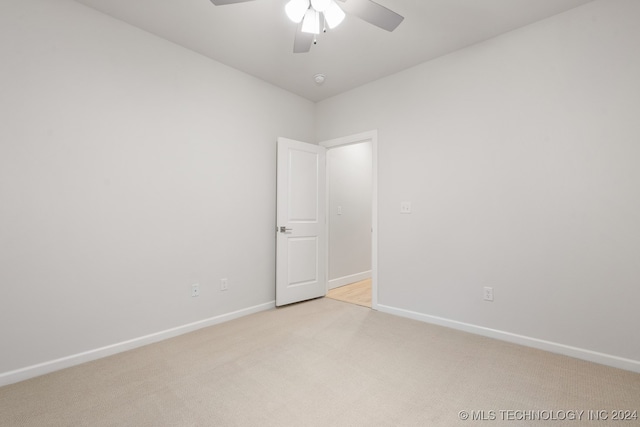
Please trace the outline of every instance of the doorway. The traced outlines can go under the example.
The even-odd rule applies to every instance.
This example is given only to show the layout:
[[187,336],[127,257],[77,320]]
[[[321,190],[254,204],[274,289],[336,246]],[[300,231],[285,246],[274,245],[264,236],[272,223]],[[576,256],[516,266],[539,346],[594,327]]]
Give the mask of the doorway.
[[327,149],[327,244],[327,297],[377,309],[377,130],[358,134],[323,142],[319,144]]

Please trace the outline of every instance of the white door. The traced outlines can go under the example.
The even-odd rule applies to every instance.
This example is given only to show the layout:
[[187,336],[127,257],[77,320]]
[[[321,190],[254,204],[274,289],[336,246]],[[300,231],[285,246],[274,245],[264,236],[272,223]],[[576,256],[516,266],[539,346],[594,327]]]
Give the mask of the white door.
[[326,151],[324,147],[283,138],[278,138],[277,157],[277,231],[276,278],[276,305],[280,306],[326,295],[326,214],[325,210],[326,198],[325,190],[326,186],[325,171]]

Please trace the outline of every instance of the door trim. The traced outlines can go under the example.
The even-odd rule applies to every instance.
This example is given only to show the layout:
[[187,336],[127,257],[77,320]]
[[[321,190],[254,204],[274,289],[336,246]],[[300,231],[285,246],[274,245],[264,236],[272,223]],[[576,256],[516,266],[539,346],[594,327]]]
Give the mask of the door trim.
[[[320,142],[319,145],[324,147],[328,150],[332,148],[371,141],[372,151],[372,227],[371,265],[372,289],[372,309],[377,310],[378,304],[378,200],[378,173],[377,175],[378,163],[377,151],[378,149],[378,134],[377,129],[365,132]],[[325,266],[326,270],[325,275],[327,279],[327,289],[328,287],[328,259],[329,261],[328,227],[325,227],[326,239],[326,259]],[[325,207],[328,209],[328,199]],[[328,211],[326,216],[328,219]]]

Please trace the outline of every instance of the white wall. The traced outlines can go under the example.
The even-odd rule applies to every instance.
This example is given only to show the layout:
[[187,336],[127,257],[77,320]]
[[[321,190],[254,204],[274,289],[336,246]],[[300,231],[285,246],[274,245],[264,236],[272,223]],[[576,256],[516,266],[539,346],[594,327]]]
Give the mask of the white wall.
[[[5,382],[17,379],[6,373],[236,311],[274,305],[275,143],[277,136],[313,141],[315,104],[68,0],[3,0],[0,6],[0,260],[0,378],[5,372]],[[191,283],[201,284],[201,297],[190,298]],[[228,277],[229,291],[219,292],[219,278]]]
[[[640,54],[639,2],[635,0],[600,0],[324,101],[317,105],[317,140],[323,140],[377,128],[379,137],[379,308],[388,311],[558,351],[640,371],[639,309],[640,293],[640,125]],[[495,302],[482,301],[482,286],[494,286]],[[413,201],[411,216],[398,214],[402,200]]]
[[[371,220],[372,198],[372,149],[371,142],[360,143],[330,148],[327,152],[328,201],[329,241],[329,255],[328,259],[329,275],[329,286],[333,288],[371,277]],[[337,212],[340,206],[341,213]]]

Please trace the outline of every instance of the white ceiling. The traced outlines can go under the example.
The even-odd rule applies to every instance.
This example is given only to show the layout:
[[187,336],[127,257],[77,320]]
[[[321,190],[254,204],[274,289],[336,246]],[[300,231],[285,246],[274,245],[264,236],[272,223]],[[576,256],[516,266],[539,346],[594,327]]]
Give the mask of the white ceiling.
[[[390,33],[349,15],[340,26],[318,37],[318,44],[312,47],[310,53],[292,54],[294,36],[297,25],[288,20],[284,12],[285,0],[259,0],[223,6],[215,6],[208,0],[75,0],[81,3],[182,46],[278,86],[313,101],[318,101],[445,54],[587,3],[593,0],[377,0],[378,3],[406,17],[395,31]],[[316,85],[312,76],[318,73],[326,74],[326,82],[321,86]]]

